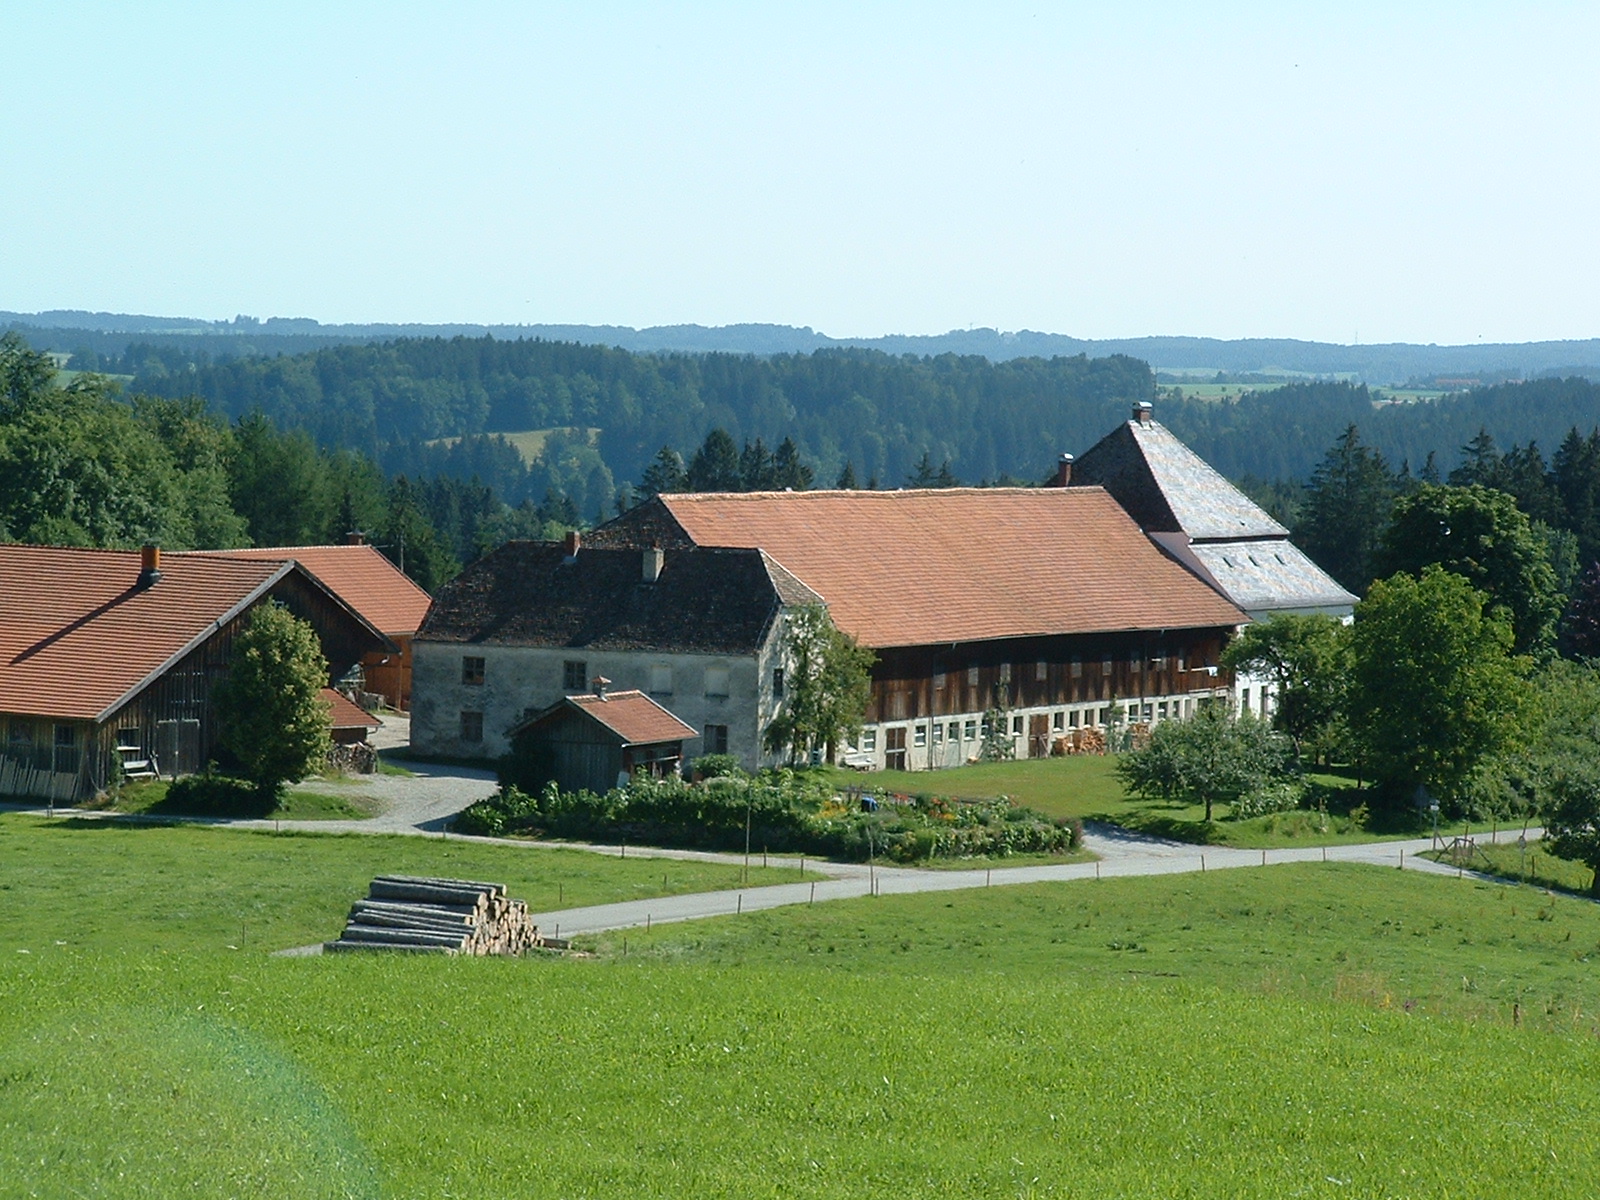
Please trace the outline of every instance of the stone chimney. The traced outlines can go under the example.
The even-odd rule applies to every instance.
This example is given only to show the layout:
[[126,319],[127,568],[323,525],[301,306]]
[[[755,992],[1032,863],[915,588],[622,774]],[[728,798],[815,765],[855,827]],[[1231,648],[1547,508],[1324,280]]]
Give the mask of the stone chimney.
[[606,692],[612,681],[605,677],[597,675],[591,681],[593,691],[597,698],[603,701],[607,699]]
[[364,533],[358,530],[354,530],[346,533],[344,537],[344,544],[348,546],[359,546],[364,544]]
[[642,558],[642,580],[646,583],[654,583],[659,579],[664,563],[664,551],[659,547],[654,546],[644,550]]
[[1140,425],[1149,426],[1153,419],[1153,405],[1149,402],[1139,402],[1132,405],[1132,419]]
[[160,566],[161,552],[159,546],[154,544],[145,544],[141,550],[141,570],[137,580],[137,588],[146,589],[159,582],[162,577]]
[[581,546],[581,537],[578,530],[570,530],[565,535],[565,553],[567,561],[575,560]]
[[1070,486],[1074,456],[1069,453],[1062,453],[1059,457],[1053,486],[1064,488]]

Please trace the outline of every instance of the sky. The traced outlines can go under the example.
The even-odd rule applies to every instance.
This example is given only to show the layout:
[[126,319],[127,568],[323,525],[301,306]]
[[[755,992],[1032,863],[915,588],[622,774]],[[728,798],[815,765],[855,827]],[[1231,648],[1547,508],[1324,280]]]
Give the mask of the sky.
[[0,310],[78,309],[203,317],[308,316],[324,321],[648,324],[775,322],[855,337],[985,326],[1104,338],[1160,334],[1455,343],[1600,337],[1600,5],[1523,3],[925,4],[312,3],[92,4],[37,0],[0,9]]

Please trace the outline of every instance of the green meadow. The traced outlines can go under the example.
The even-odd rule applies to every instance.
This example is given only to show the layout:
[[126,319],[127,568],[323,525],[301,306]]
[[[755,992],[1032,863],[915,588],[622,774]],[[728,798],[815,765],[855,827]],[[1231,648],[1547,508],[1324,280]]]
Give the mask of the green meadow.
[[[1325,812],[1300,810],[1237,821],[1228,818],[1226,805],[1219,806],[1210,826],[1204,822],[1204,806],[1151,800],[1129,794],[1116,774],[1116,755],[1085,755],[980,763],[934,772],[877,771],[866,773],[827,767],[836,786],[865,788],[909,795],[928,793],[976,799],[1004,796],[1051,817],[1106,821],[1152,835],[1199,843],[1259,848],[1348,843],[1428,835],[1429,830],[1421,825],[1388,823],[1363,808],[1364,794],[1352,775],[1335,772],[1312,772],[1309,779],[1327,788],[1331,799]],[[1444,822],[1438,829],[1442,836],[1472,831],[1465,824]]]
[[[835,902],[593,939],[584,955],[492,961],[391,955],[272,958],[265,950],[329,935],[352,895],[376,869],[493,875],[521,896],[555,883],[584,904],[687,881],[674,871],[735,869],[415,838],[253,834],[213,829],[107,826],[15,816],[0,818],[0,1187],[4,1196],[455,1197],[966,1197],[1590,1196],[1600,1171],[1599,906],[1535,889],[1376,868],[1319,864]],[[235,890],[250,898],[261,931],[240,949],[229,928]]]

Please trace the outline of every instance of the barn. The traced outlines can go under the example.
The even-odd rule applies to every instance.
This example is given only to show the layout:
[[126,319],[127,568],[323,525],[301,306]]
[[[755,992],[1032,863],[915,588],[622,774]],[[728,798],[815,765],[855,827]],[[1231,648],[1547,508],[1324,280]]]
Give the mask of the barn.
[[76,801],[92,796],[116,781],[124,771],[172,776],[198,771],[215,754],[219,733],[211,697],[227,674],[234,637],[255,606],[275,600],[312,625],[330,665],[330,682],[344,675],[368,653],[396,650],[390,640],[293,561],[259,561],[196,553],[163,556],[154,545],[137,552],[0,544],[0,794]]
[[609,692],[606,679],[596,678],[593,693],[568,696],[514,728],[510,735],[524,786],[537,788],[552,780],[564,791],[589,790],[601,794],[641,773],[657,775],[676,774],[682,765],[684,743],[699,738],[694,730],[644,693],[635,690]]

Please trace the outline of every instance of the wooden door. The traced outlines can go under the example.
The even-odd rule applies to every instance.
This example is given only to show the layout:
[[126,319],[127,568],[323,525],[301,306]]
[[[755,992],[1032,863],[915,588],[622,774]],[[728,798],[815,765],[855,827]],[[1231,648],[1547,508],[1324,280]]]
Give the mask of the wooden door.
[[1050,752],[1050,734],[1048,714],[1037,714],[1030,716],[1029,756],[1036,758],[1048,757]]
[[893,770],[906,770],[906,727],[894,727],[886,730],[886,768]]

